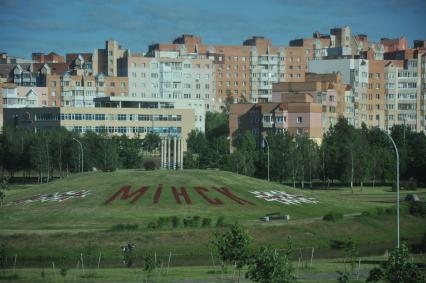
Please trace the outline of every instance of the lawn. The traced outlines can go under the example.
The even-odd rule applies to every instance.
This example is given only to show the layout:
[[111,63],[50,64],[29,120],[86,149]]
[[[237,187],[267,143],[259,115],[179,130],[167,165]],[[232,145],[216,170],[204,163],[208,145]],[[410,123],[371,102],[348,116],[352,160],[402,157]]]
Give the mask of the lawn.
[[[396,231],[395,216],[391,214],[359,216],[363,211],[375,212],[378,207],[385,209],[395,204],[395,193],[384,187],[355,189],[353,194],[350,189],[318,190],[303,190],[227,172],[207,170],[160,171],[121,170],[113,173],[96,172],[73,175],[67,178],[40,185],[15,185],[7,192],[6,205],[0,208],[0,243],[4,244],[9,259],[17,255],[21,263],[28,267],[60,260],[76,262],[83,252],[93,262],[101,252],[104,266],[121,267],[120,246],[130,241],[136,244],[135,258],[141,258],[146,251],[157,253],[159,257],[166,258],[172,252],[174,266],[190,265],[195,266],[210,264],[211,260],[209,241],[216,230],[227,228],[215,227],[217,219],[222,215],[226,224],[238,222],[244,226],[252,237],[251,249],[255,250],[262,246],[271,245],[279,249],[285,247],[287,238],[292,237],[295,247],[309,249],[315,246],[317,257],[343,257],[342,251],[329,248],[333,242],[353,240],[358,244],[363,255],[374,255],[394,246]],[[315,199],[319,203],[291,205],[256,198],[249,191],[284,191],[293,195],[301,195]],[[401,222],[401,236],[403,241],[418,242],[426,231],[425,219],[403,214]],[[10,205],[14,201],[36,195],[81,190],[89,190],[91,194],[83,198],[74,198],[59,202],[35,202],[17,205]],[[156,223],[161,216],[169,219],[174,216],[182,218],[198,216],[211,219],[211,224],[206,227],[182,227],[172,228],[170,222],[161,228],[151,229],[146,228],[150,222]],[[291,221],[275,221],[267,223],[259,221],[259,217],[276,212],[290,215]],[[343,220],[335,222],[321,221],[322,216],[331,211],[347,214]],[[122,199],[122,195],[117,195],[115,200],[105,204],[122,186],[131,186],[128,199]],[[116,224],[137,224],[137,230],[111,230]],[[187,199],[180,195],[180,205],[173,195],[172,186],[179,192],[184,186],[188,194]],[[232,194],[233,199],[214,189],[227,187]],[[414,191],[423,201],[426,197],[426,189]],[[144,194],[135,200],[140,187],[146,187]],[[156,193],[159,184],[163,184],[161,194]],[[202,194],[196,191],[195,187],[203,187]]]

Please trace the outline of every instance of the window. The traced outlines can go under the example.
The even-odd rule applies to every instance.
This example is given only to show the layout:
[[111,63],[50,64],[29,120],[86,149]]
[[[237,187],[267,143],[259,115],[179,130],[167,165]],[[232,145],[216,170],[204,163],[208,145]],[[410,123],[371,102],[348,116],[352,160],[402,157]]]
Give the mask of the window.
[[303,122],[303,117],[302,116],[298,116],[296,122],[298,124],[304,123]]
[[156,73],[151,73],[151,78],[158,78],[158,74]]
[[127,118],[126,114],[118,114],[118,121],[126,121],[127,119]]
[[125,88],[125,83],[123,82],[121,82],[120,85],[121,88]]
[[51,85],[52,87],[56,87],[56,81],[51,81]]

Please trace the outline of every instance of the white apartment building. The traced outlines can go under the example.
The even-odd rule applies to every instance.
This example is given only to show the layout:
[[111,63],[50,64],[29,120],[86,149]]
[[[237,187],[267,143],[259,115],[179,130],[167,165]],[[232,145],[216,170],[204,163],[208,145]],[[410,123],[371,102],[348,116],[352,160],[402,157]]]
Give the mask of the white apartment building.
[[265,53],[259,53],[257,48],[253,46],[250,52],[250,78],[251,94],[250,92],[251,102],[261,102],[259,101],[272,102],[272,84],[280,81],[284,81],[284,79],[280,80],[280,76],[284,78],[285,68],[285,60],[280,60],[280,58],[284,58],[284,48],[277,53],[271,53],[268,46]]
[[128,76],[129,83],[128,94],[129,98],[138,99],[141,101],[155,101],[174,104],[176,108],[185,109],[194,109],[195,113],[195,124],[197,129],[204,131],[205,117],[205,111],[215,111],[219,110],[215,98],[215,75],[212,61],[208,59],[198,58],[180,58],[175,52],[171,52],[170,57],[151,57],[133,56],[119,59],[119,76]]
[[[385,122],[386,128],[390,129],[394,125],[401,125],[403,124],[410,127],[414,131],[425,131],[425,98],[424,94],[425,90],[424,79],[424,72],[422,77],[422,62],[424,70],[424,55],[423,58],[423,63],[421,57],[417,59],[410,59],[405,62],[404,68],[398,67],[391,62],[386,65],[385,70]],[[423,93],[422,90],[422,80],[423,82]]]
[[47,95],[48,91],[47,87],[18,87],[13,84],[3,84],[1,89],[2,95],[3,108],[13,108],[36,107],[47,107]]
[[[308,61],[308,72],[323,74],[336,72],[340,72],[342,76],[342,83],[351,85],[353,94],[354,112],[354,127],[360,127],[363,122],[367,124],[368,114],[367,104],[368,94],[368,60],[360,59],[330,59],[328,60],[316,60]],[[348,102],[352,100],[350,97],[347,97]],[[351,116],[348,112],[347,116]]]

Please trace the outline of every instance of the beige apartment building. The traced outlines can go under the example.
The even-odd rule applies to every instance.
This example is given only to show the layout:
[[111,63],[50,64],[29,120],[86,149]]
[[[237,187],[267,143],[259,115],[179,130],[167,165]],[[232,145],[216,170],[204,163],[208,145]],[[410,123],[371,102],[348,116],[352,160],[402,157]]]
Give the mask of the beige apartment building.
[[289,97],[285,102],[277,103],[259,103],[255,104],[249,103],[230,104],[229,123],[230,147],[231,152],[234,148],[234,141],[246,131],[251,132],[255,138],[258,146],[260,146],[264,135],[270,130],[278,132],[286,130],[293,135],[301,135],[305,134],[320,144],[322,140],[323,130],[321,122],[322,120],[322,108],[321,104],[315,103],[313,97],[308,94]]
[[118,76],[118,71],[117,60],[130,55],[129,49],[123,49],[119,43],[114,40],[110,39],[105,42],[105,49],[95,49],[93,52],[92,64],[93,66],[93,74],[96,75],[101,73],[107,76]]
[[274,84],[272,102],[287,102],[296,101],[297,99],[309,102],[316,103],[322,106],[322,129],[325,132],[337,122],[339,116],[343,116],[348,119],[348,122],[353,125],[356,114],[353,95],[350,87],[342,82],[342,77],[340,73],[322,74],[307,73],[305,81],[301,82],[286,83],[286,82]]
[[154,56],[155,52],[179,51],[181,55],[198,56],[212,60],[215,67],[216,97],[221,102],[230,97],[235,101],[249,101],[253,102],[270,101],[272,94],[272,84],[277,82],[286,81],[303,81],[306,68],[306,59],[307,55],[303,47],[285,47],[273,46],[271,41],[263,37],[255,36],[244,41],[242,45],[213,45],[203,44],[201,38],[191,35],[184,34],[174,40],[172,44],[154,44],[149,47],[148,56]]
[[44,131],[57,127],[64,127],[71,131],[75,131],[79,133],[84,133],[90,131],[97,133],[104,131],[111,135],[126,135],[130,137],[137,137],[143,138],[148,133],[156,133],[163,137],[182,137],[184,141],[184,151],[186,148],[186,139],[189,133],[194,127],[194,110],[190,109],[158,108],[141,108],[107,107],[84,108],[68,107],[51,107],[47,108],[26,108],[4,109],[4,124],[11,127],[21,127],[35,132]]

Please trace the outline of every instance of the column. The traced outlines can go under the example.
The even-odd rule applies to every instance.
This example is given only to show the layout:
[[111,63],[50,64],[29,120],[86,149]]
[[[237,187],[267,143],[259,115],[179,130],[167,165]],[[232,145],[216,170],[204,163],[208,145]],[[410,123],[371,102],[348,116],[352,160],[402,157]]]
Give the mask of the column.
[[173,150],[174,148],[173,155],[173,169],[176,170],[177,166],[176,167],[177,157],[177,140],[175,136],[173,139]]
[[183,152],[184,154],[183,149],[183,142],[184,142],[182,138],[179,140],[181,140],[180,147],[181,155],[180,153],[181,162],[180,160],[181,164],[181,169],[184,169],[183,162]]
[[164,167],[163,166],[163,140],[161,140],[161,144],[160,148],[161,152],[161,157],[160,168]]
[[168,143],[168,157],[167,168],[170,169],[171,169],[171,141],[170,137],[167,137]]
[[180,148],[180,138],[177,138],[177,164],[176,169],[180,169],[181,164],[180,163],[180,153],[181,155]]

